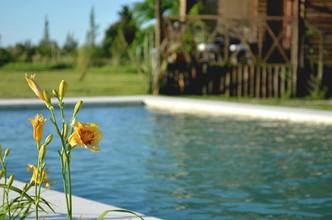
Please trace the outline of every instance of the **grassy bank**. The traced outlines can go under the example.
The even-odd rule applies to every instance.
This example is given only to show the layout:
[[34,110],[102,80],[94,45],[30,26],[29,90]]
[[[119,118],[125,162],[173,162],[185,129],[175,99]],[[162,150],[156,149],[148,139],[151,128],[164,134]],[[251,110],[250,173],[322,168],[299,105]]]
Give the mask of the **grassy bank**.
[[107,66],[91,69],[83,81],[78,81],[79,74],[74,68],[67,68],[60,70],[54,70],[46,69],[48,70],[31,71],[31,69],[24,70],[24,68],[16,68],[13,66],[0,69],[0,98],[16,98],[33,97],[33,93],[29,89],[24,78],[25,73],[30,73],[34,72],[37,73],[37,81],[46,89],[56,88],[61,79],[65,80],[69,83],[70,87],[68,91],[68,96],[105,96],[128,95],[132,95],[147,94],[147,79],[143,75],[137,74],[134,67],[129,65],[129,66],[116,67],[112,66]]
[[[33,72],[37,73],[37,80],[44,88],[49,90],[56,87],[61,79],[65,80],[69,83],[70,87],[68,91],[68,96],[108,96],[131,95],[138,95],[147,94],[148,86],[148,80],[145,76],[138,74],[136,66],[132,65],[111,66],[109,65],[92,68],[82,82],[78,80],[80,75],[75,68],[69,66],[61,67],[55,65],[15,63],[0,68],[0,98],[16,98],[35,97],[28,87],[24,79],[24,74]],[[244,103],[279,106],[300,107],[327,110],[332,110],[332,100],[293,99],[268,99],[246,98],[241,98],[207,95],[209,96],[183,96],[183,97],[207,100],[226,101]]]

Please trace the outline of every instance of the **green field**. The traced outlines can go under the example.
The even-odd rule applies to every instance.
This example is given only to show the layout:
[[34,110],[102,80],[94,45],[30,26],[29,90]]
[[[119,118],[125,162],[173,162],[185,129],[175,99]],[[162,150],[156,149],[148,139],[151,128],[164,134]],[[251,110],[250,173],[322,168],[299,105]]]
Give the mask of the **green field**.
[[[59,82],[63,79],[67,81],[69,85],[67,96],[77,97],[86,96],[111,96],[140,95],[147,94],[148,88],[148,80],[146,76],[137,73],[137,68],[133,65],[112,66],[108,65],[100,67],[95,67],[90,70],[83,81],[78,81],[80,74],[76,69],[70,67],[59,68],[59,66],[49,65],[17,63],[13,63],[0,68],[0,98],[19,98],[34,97],[34,95],[28,87],[24,78],[25,73],[37,73],[37,82],[45,89],[51,90],[53,88],[57,88]],[[256,104],[280,106],[300,107],[317,109],[332,110],[332,100],[293,99],[268,99],[246,98],[241,98],[207,95],[209,96],[184,96],[182,97],[208,100],[225,101]]]
[[107,96],[130,95],[138,95],[147,93],[148,85],[146,77],[137,73],[135,66],[127,65],[115,67],[113,66],[108,66],[93,68],[90,70],[83,81],[78,80],[80,75],[75,69],[71,68],[60,69],[60,70],[40,66],[36,66],[35,72],[31,66],[13,65],[0,68],[0,98],[16,98],[35,97],[28,87],[24,78],[25,73],[37,73],[37,82],[45,89],[50,90],[53,88],[57,88],[59,82],[63,79],[69,83],[68,96]]

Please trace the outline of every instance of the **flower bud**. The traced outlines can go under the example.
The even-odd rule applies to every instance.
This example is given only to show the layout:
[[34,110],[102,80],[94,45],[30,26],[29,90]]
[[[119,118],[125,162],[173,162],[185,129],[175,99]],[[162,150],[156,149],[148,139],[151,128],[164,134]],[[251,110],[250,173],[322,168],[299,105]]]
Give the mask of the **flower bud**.
[[42,139],[43,135],[44,127],[44,123],[45,125],[46,120],[43,115],[36,114],[35,118],[31,119],[30,120],[31,123],[33,128],[33,137],[39,145]]
[[39,153],[39,160],[42,161],[44,160],[46,152],[46,145],[42,145],[40,148]]
[[3,170],[0,170],[0,179],[2,179],[3,175]]
[[59,88],[59,99],[62,100],[65,95],[68,85],[66,82],[67,81],[62,80],[60,83]]
[[59,94],[58,93],[56,89],[54,89],[53,88],[52,93],[54,97],[58,97]]
[[52,105],[49,93],[45,90],[43,92],[43,99],[47,107],[50,108],[52,107]]
[[68,125],[66,124],[64,124],[62,131],[62,135],[65,139],[67,137],[68,129]]
[[75,118],[77,114],[80,110],[82,105],[83,105],[83,102],[84,101],[80,100],[76,103],[74,110],[74,113],[73,114]]
[[53,140],[53,136],[54,135],[50,134],[46,137],[44,145],[46,145],[46,146]]
[[11,187],[14,181],[14,175],[11,175],[8,179],[8,185],[7,183],[9,189],[10,186]]
[[10,154],[10,149],[8,148],[7,147],[5,151],[5,155],[7,158]]

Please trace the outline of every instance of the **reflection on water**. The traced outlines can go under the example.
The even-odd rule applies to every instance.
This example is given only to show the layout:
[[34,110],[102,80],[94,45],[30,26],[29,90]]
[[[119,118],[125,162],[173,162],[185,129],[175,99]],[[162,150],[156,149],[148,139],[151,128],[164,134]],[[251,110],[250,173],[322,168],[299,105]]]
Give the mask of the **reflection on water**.
[[[173,115],[160,112],[150,112],[142,107],[128,107],[106,108],[86,108],[81,112],[80,121],[97,121],[104,132],[104,139],[101,145],[102,150],[99,154],[77,149],[73,154],[73,180],[74,194],[84,197],[139,211],[147,214],[169,219],[323,219],[332,219],[332,126],[314,126],[273,121],[249,120],[225,117],[196,117],[188,115]],[[27,118],[34,116],[36,110],[13,111],[1,111],[0,112],[0,143],[13,147],[10,165],[17,174],[17,179],[28,180],[30,175],[25,170],[25,164],[29,163],[36,154],[31,136],[32,132]],[[57,146],[54,142],[49,148],[47,163],[50,171],[54,189],[61,190],[59,167],[56,154]],[[50,126],[45,130],[50,131]]]

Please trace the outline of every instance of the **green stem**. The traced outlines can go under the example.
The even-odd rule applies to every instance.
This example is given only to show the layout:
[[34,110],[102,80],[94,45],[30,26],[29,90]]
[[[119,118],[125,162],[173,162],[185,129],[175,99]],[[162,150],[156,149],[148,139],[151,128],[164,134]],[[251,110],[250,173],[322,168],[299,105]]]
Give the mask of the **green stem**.
[[[9,193],[9,188],[7,187],[4,188],[3,197],[3,204],[4,206],[6,202],[6,206],[8,209],[8,217],[10,220],[11,216],[10,207],[8,195]],[[5,163],[5,157],[3,158],[1,158],[1,164],[3,171],[4,180],[4,184],[7,185],[7,167]]]
[[62,102],[59,106],[60,108],[61,115],[62,121],[62,125],[66,124],[65,123],[64,107],[63,103]]
[[[11,219],[11,213],[9,199],[9,188],[7,185],[6,189],[5,193],[6,191],[6,200],[8,211],[8,219]],[[5,183],[6,185],[6,180]]]
[[[68,194],[67,197],[68,201],[67,205],[68,213],[68,219],[72,220],[72,198],[71,183],[71,179],[70,160],[70,149],[65,145],[63,146],[63,150],[65,150],[66,159],[65,163],[66,165],[67,173],[68,177],[66,182],[66,186]],[[65,122],[64,105],[63,101],[59,99],[59,105],[61,114],[62,124],[62,128],[64,128]],[[66,139],[65,133],[64,135],[63,133],[62,140]]]
[[[40,177],[41,173],[40,162],[40,158],[38,158],[37,169],[37,175],[35,181],[35,203],[36,219],[38,220],[39,218],[39,209],[38,211],[39,203],[39,199],[40,193],[39,189],[38,184]],[[39,145],[37,142],[38,156],[39,154]]]
[[[7,171],[3,158],[1,158],[1,162],[3,173],[4,179],[4,183],[6,186],[7,180]],[[5,204],[6,189],[4,187],[3,192],[3,200],[2,204]]]
[[63,155],[64,151],[60,152],[62,153],[59,153],[61,164],[61,168],[63,183],[63,187],[65,194],[67,210],[67,213],[69,213],[69,204],[67,186],[66,168],[66,165],[64,161],[63,160]]
[[69,215],[71,220],[72,214],[72,198],[71,183],[71,177],[70,162],[70,153],[66,156],[68,156],[67,160],[68,178],[69,194],[69,199],[70,211]]
[[[70,167],[69,169],[70,164],[70,160],[69,155],[67,152],[66,142],[65,138],[62,134],[57,123],[56,117],[53,109],[50,109],[51,115],[51,120],[57,132],[57,133],[61,140],[62,146],[60,155],[62,173],[64,189],[64,193],[65,193],[68,216],[68,220],[72,220],[72,201],[71,190]],[[59,105],[60,106],[62,121],[63,126],[65,122],[64,115],[63,105]],[[66,161],[63,161],[63,154],[67,155],[66,156]],[[67,170],[68,168],[68,173],[66,172]],[[68,176],[68,181],[67,178],[67,174]]]
[[39,219],[38,212],[38,201],[37,203],[38,199],[38,191],[37,193],[38,189],[37,183],[35,183],[35,206],[36,212],[35,210],[36,214],[36,219],[38,220]]

